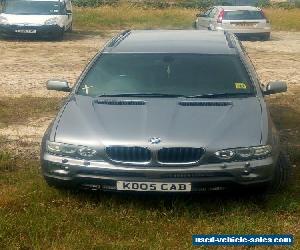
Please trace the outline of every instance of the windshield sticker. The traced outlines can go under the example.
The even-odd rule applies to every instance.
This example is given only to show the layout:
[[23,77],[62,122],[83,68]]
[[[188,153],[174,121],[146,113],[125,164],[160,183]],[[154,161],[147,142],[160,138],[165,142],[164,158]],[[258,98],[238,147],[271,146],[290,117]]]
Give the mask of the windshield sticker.
[[247,89],[247,84],[243,83],[235,83],[235,88],[238,89]]
[[81,89],[85,91],[86,95],[90,94],[89,93],[89,89],[95,87],[93,86],[84,85],[85,87]]

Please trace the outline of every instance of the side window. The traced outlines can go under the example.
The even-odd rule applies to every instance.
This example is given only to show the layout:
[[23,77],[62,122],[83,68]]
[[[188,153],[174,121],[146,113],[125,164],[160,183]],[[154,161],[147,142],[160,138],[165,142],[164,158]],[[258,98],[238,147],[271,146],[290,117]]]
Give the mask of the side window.
[[212,9],[213,10],[209,13],[209,17],[212,18],[216,15],[217,11],[217,9],[216,8]]
[[61,1],[61,13],[62,15],[66,15],[67,14],[66,3],[64,0],[62,3]]
[[70,11],[72,11],[72,8],[71,1],[67,1],[66,4],[66,9]]
[[211,11],[214,9],[211,8],[207,10],[204,14],[207,16],[209,16]]

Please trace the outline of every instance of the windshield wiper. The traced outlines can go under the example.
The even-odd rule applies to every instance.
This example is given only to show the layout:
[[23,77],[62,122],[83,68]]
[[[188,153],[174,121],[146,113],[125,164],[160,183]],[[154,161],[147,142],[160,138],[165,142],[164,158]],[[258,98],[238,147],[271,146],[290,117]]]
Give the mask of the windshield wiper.
[[247,97],[254,96],[254,94],[252,93],[212,93],[197,95],[187,96],[185,95],[173,94],[153,93],[122,93],[118,94],[103,94],[96,97],[145,97],[164,98],[212,98],[221,98],[240,97]]
[[254,93],[207,93],[209,94],[205,94],[190,96],[185,96],[185,98],[222,98],[239,97],[247,97],[254,96]]
[[168,98],[172,98],[185,97],[184,95],[172,94],[154,93],[123,93],[119,94],[103,94],[96,97],[151,97],[164,98],[164,97]]

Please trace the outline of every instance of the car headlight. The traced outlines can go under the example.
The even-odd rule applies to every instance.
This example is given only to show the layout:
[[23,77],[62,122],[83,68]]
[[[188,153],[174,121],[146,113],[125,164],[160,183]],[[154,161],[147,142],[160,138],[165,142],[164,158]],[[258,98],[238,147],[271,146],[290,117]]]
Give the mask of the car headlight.
[[214,153],[215,157],[216,157],[220,160],[226,161],[241,160],[259,159],[268,157],[271,153],[273,148],[269,145],[265,145],[263,146],[259,146],[243,148],[221,150]]
[[51,18],[47,20],[46,20],[44,24],[47,25],[56,25],[58,23],[57,18],[53,17],[55,18]]
[[88,147],[84,146],[80,146],[68,144],[60,143],[55,142],[47,141],[46,145],[46,149],[48,153],[58,155],[66,156],[70,156],[82,158],[86,158],[90,159],[96,156],[97,152],[95,149]]
[[218,157],[217,158],[224,160],[229,160],[233,158],[235,154],[236,153],[232,150],[220,150],[222,151],[218,151],[214,154]]
[[0,17],[0,24],[8,24],[8,19],[4,17]]
[[87,147],[82,147],[78,149],[79,156],[80,154],[82,157],[89,158],[93,157],[97,152],[97,151],[91,148]]

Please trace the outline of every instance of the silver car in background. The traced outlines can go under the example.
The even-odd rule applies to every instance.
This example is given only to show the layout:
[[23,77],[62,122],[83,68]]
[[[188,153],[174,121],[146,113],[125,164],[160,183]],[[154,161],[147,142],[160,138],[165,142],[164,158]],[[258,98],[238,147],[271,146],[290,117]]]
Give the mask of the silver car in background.
[[195,24],[196,29],[225,30],[233,33],[240,38],[254,37],[259,38],[263,40],[269,40],[270,38],[271,28],[269,20],[266,17],[264,13],[260,8],[249,6],[214,6],[207,11],[203,14],[197,14],[197,18]]

